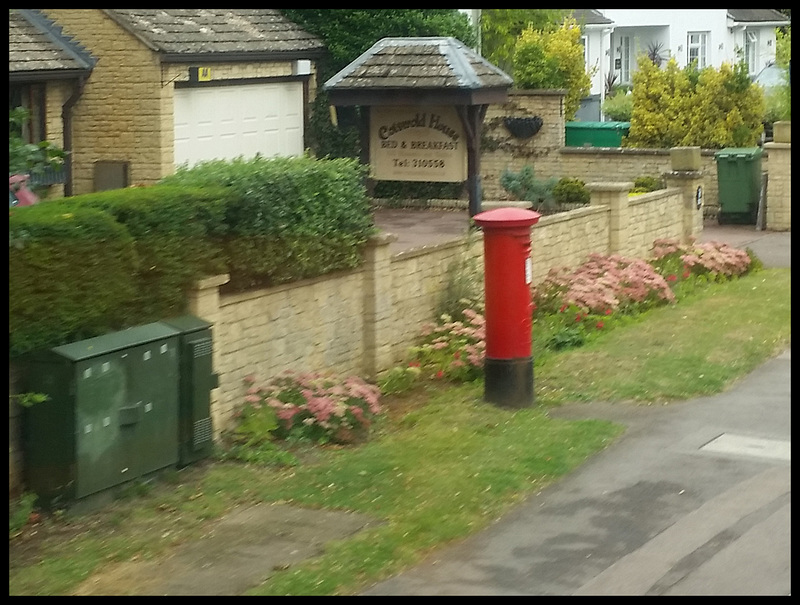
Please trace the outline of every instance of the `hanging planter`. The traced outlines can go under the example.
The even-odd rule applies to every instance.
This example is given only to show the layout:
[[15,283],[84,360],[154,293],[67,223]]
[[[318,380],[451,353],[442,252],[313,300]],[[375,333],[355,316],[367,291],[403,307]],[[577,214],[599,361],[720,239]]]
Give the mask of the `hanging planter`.
[[515,138],[522,139],[526,139],[538,133],[543,124],[542,118],[538,116],[530,117],[505,117],[503,121],[506,128]]

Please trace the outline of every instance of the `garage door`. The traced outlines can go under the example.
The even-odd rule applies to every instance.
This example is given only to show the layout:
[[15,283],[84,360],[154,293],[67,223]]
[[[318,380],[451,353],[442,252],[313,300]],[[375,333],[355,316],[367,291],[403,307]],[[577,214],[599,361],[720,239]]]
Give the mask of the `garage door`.
[[278,83],[200,88],[181,88],[175,90],[174,126],[175,138],[175,166],[213,159],[232,159],[239,156],[252,157],[259,153],[264,157],[301,155],[303,151],[303,91],[301,82]]

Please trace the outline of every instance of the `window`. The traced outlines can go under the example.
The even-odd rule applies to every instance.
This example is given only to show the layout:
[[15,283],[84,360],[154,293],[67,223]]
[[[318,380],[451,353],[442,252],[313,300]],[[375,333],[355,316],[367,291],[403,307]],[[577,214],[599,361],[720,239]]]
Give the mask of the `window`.
[[687,65],[696,61],[697,67],[701,69],[708,65],[707,58],[708,32],[689,32],[687,38]]
[[580,41],[583,47],[584,61],[585,69],[587,73],[590,73],[588,46],[587,36],[581,36]]
[[624,36],[620,38],[620,47],[619,47],[621,63],[620,74],[620,82],[623,84],[631,84],[631,38],[628,36]]
[[19,107],[23,107],[30,113],[21,134],[26,143],[36,143],[46,140],[45,117],[45,88],[44,84],[9,85],[9,110]]
[[757,70],[758,44],[758,36],[756,31],[745,30],[745,37],[744,56],[748,69],[748,74],[752,76],[756,74]]

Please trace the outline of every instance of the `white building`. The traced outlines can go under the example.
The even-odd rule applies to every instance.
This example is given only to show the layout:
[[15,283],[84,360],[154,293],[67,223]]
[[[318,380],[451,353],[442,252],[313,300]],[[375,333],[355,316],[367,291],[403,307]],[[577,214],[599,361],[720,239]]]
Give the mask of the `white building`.
[[[749,74],[753,76],[776,59],[776,28],[790,25],[791,21],[776,9],[574,9],[574,15],[584,28],[585,61],[588,72],[596,68],[592,78],[590,95],[600,103],[605,98],[607,76],[616,76],[615,84],[631,84],[638,58],[649,49],[656,50],[665,63],[673,56],[681,69],[695,59],[700,68],[708,66],[719,68],[723,62],[733,65],[739,61],[740,55],[747,62]],[[475,23],[480,17],[480,9],[461,9]]]

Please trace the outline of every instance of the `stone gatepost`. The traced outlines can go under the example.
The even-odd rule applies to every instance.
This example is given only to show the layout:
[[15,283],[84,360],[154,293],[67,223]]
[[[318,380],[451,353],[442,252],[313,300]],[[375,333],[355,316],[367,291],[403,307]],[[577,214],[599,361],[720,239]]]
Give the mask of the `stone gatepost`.
[[[210,323],[212,335],[212,364],[215,372],[219,372],[221,361],[220,345],[218,340],[213,336],[220,317],[220,301],[219,288],[230,280],[229,274],[222,274],[198,280],[192,289],[187,292],[188,306],[189,313]],[[219,388],[215,388],[210,391],[210,412],[212,420],[212,424],[216,439],[221,431],[222,421],[218,403],[219,399]]]
[[681,210],[683,221],[682,243],[686,244],[701,233],[703,229],[703,191],[702,184],[703,174],[702,169],[700,147],[675,147],[670,150],[671,171],[664,174],[667,187],[675,187],[681,189],[682,204]]
[[764,148],[768,155],[768,172],[766,218],[766,228],[775,231],[791,231],[791,121],[780,121],[773,124],[773,142],[765,143]]
[[599,182],[595,183],[587,183],[586,187],[590,192],[590,206],[607,206],[609,210],[609,238],[608,253],[613,254],[624,254],[628,252],[630,214],[628,193],[633,186],[633,182],[624,182],[616,183]]
[[365,254],[363,290],[364,295],[363,342],[363,366],[366,376],[374,379],[379,372],[390,367],[393,362],[391,341],[393,316],[391,260],[390,244],[397,240],[397,236],[390,233],[381,233],[371,237],[367,243]]

